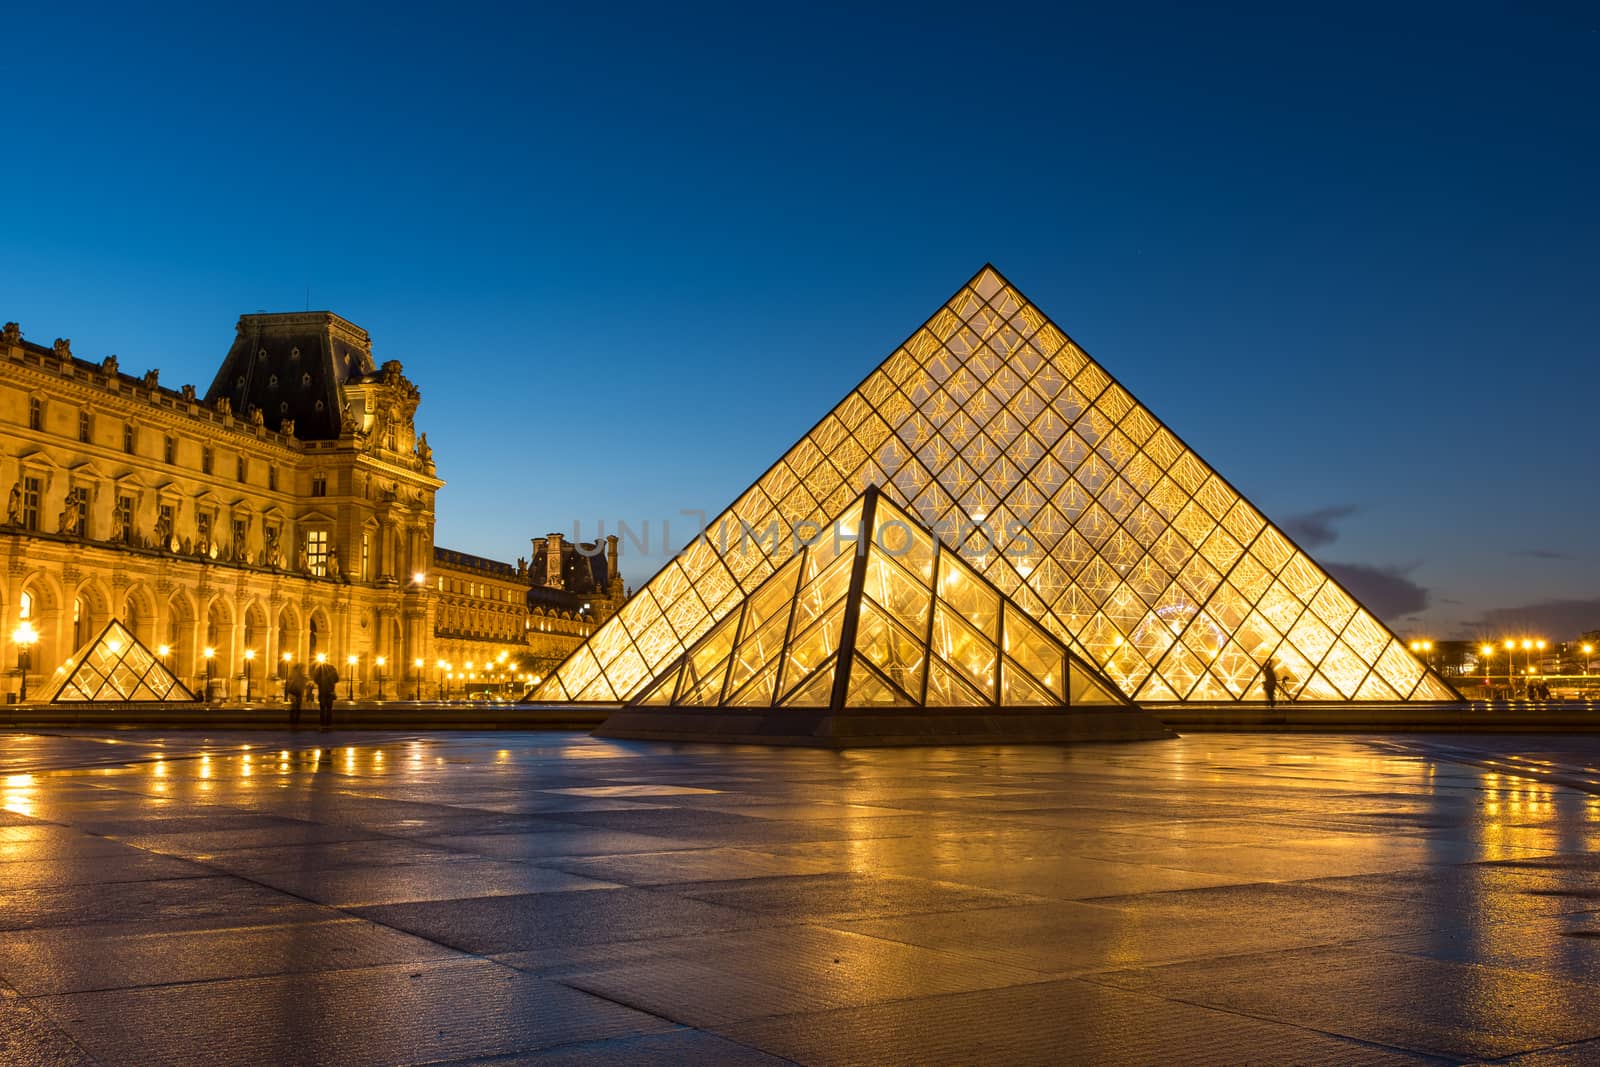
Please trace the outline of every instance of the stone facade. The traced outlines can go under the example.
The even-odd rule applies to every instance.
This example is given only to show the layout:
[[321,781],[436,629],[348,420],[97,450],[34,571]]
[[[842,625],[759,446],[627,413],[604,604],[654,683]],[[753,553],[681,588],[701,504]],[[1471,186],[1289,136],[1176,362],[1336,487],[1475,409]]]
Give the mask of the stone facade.
[[[208,392],[164,387],[155,369],[138,376],[121,373],[115,355],[96,362],[76,358],[64,338],[47,347],[26,341],[14,322],[0,330],[0,604],[0,687],[15,695],[21,682],[14,633],[25,619],[39,635],[30,658],[30,698],[47,691],[68,659],[115,616],[197,690],[235,697],[274,695],[285,664],[326,655],[361,695],[376,693],[381,672],[385,696],[432,695],[415,663],[430,665],[488,644],[535,663],[530,635],[538,632],[525,569],[439,550],[451,562],[435,567],[435,495],[442,486],[427,439],[413,425],[420,394],[397,361],[375,364],[366,332],[330,312],[242,316],[232,347]],[[565,645],[574,648],[588,631],[570,604]]]

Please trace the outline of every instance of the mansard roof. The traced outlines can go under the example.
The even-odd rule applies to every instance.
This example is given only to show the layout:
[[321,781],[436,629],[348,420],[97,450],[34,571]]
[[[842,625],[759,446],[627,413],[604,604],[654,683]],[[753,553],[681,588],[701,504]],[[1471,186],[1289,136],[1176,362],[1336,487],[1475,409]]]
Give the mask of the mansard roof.
[[368,332],[335,314],[322,311],[243,315],[238,322],[236,337],[204,399],[208,405],[226,396],[235,412],[245,416],[252,406],[261,408],[268,424],[275,426],[284,418],[294,420],[296,437],[307,440],[334,440],[340,436],[343,404],[341,386],[376,373]]

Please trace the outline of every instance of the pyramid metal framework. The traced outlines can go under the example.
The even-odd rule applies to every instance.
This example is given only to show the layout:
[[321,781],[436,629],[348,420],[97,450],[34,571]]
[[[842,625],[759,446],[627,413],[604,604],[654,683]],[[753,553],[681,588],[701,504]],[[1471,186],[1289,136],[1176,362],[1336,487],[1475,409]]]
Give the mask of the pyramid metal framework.
[[181,701],[193,701],[197,698],[121,622],[113,618],[97,636],[71,659],[75,667],[50,698],[51,703],[100,702],[132,703]]
[[633,703],[643,707],[675,707],[983,710],[1009,708],[1061,709],[1072,705],[1127,706],[1121,693],[948,548],[873,486],[861,496],[691,648]]
[[798,552],[798,533],[837,513],[870,485],[891,485],[919,519],[1027,613],[1108,675],[1130,698],[1148,702],[1262,700],[1262,667],[1272,661],[1296,699],[1336,701],[1459,700],[1456,692],[999,274],[987,265],[538,687],[534,699],[623,702],[636,694]]

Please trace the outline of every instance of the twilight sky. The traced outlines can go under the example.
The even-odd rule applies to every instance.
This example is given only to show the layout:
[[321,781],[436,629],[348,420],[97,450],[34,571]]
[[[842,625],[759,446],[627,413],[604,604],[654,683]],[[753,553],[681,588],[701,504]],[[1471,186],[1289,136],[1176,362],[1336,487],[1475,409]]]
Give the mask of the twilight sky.
[[419,416],[449,487],[439,496],[438,543],[510,561],[545,531],[650,521],[654,560],[625,553],[624,575],[637,586],[660,564],[660,521],[672,519],[674,549],[691,534],[679,509],[720,510],[986,261],[992,261],[1127,388],[1404,635],[1448,637],[1600,629],[1596,310],[1600,303],[1600,9],[1390,5],[1320,17],[1159,4],[1124,15],[968,4],[875,14],[868,6],[608,5],[600,10],[317,7],[20,8],[7,14],[0,314],[39,343],[70,336],[77,354],[206,388],[243,312],[332,309],[371,331],[376,359],[400,358],[424,395]]

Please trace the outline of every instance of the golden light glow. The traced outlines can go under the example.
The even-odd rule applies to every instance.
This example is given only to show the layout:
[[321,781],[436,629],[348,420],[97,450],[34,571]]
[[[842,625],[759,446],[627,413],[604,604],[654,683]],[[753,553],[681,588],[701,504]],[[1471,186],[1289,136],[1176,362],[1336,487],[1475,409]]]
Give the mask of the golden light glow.
[[374,661],[376,666],[380,667],[386,666],[387,662],[386,657],[382,656],[377,656]]
[[38,633],[30,622],[22,621],[14,630],[12,634],[12,640],[25,648],[34,644],[38,641]]
[[204,648],[202,655],[205,659],[210,660],[214,658],[216,653],[215,648],[209,646]]
[[315,656],[315,662],[319,664],[327,663],[327,654],[319,651]]
[[256,657],[256,653],[254,649],[246,649],[243,654],[243,658],[247,662],[253,661]]
[[533,696],[540,700],[626,700],[637,696],[688,648],[709,635],[797,554],[789,538],[752,545],[739,531],[833,521],[869,485],[888,482],[921,526],[953,539],[965,518],[982,513],[1006,542],[1005,516],[1022,523],[1028,544],[963,555],[968,565],[1024,607],[1029,618],[1089,663],[1104,663],[1117,651],[1118,681],[1128,696],[1144,700],[1261,700],[1260,666],[1275,658],[1305,700],[1455,699],[1456,695],[1392,634],[995,271],[985,268],[708,527],[709,533],[668,564],[552,673]]
[[162,644],[157,647],[157,656],[164,658],[170,655],[171,651],[170,645]]
[[359,657],[354,654],[347,655],[347,664],[351,666],[357,665],[359,661]]
[[281,658],[284,663],[288,663],[292,662],[293,654],[289,652],[283,653]]

